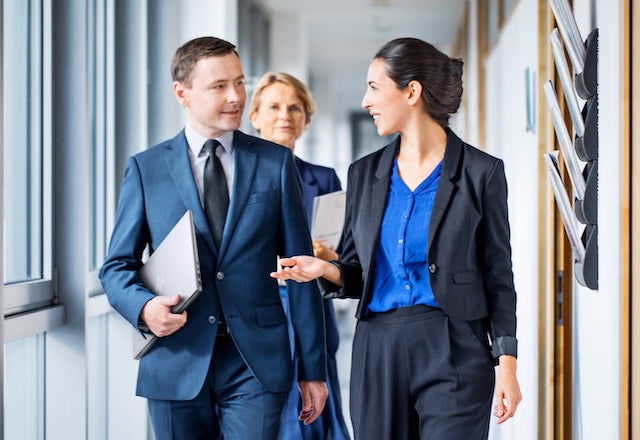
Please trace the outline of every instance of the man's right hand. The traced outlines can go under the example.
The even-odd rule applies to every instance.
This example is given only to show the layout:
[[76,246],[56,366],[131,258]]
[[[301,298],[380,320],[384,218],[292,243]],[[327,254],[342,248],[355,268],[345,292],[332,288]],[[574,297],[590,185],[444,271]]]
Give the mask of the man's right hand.
[[160,295],[153,298],[146,303],[143,308],[140,315],[141,319],[148,327],[152,333],[159,337],[169,336],[184,326],[187,320],[187,315],[186,310],[179,314],[175,314],[171,312],[171,307],[179,303],[180,299],[180,295],[175,295],[170,297]]

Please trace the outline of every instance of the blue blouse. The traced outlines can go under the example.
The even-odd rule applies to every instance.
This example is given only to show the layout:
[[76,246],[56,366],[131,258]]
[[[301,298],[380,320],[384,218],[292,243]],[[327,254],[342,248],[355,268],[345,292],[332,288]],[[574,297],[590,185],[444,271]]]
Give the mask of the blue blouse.
[[422,304],[434,307],[439,307],[430,285],[427,256],[427,243],[428,229],[436,192],[441,174],[442,162],[439,163],[431,173],[413,192],[407,187],[398,174],[397,159],[394,163],[378,244],[376,249],[372,299],[368,307],[369,312],[384,312],[397,308]]

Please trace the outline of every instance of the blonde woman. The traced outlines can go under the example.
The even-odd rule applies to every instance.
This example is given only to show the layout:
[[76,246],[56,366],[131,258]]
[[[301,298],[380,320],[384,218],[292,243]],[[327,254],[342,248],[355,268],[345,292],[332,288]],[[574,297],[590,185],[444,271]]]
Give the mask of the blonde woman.
[[[315,112],[316,106],[309,90],[301,81],[289,74],[268,72],[257,83],[249,108],[249,117],[253,126],[262,138],[281,144],[294,152],[296,142],[308,127]],[[324,303],[327,345],[327,361],[329,396],[323,413],[313,424],[305,425],[297,420],[300,398],[295,381],[290,395],[282,414],[280,440],[323,440],[329,438],[336,440],[348,439],[349,436],[343,416],[335,355],[338,348],[339,338],[334,308],[329,298]],[[295,163],[300,174],[305,205],[309,222],[311,218],[314,197],[341,189],[341,184],[334,169],[309,163],[295,156]],[[337,252],[314,240],[314,255],[325,260],[338,259]],[[288,303],[286,287],[281,287],[281,294],[285,308]],[[296,364],[297,356],[293,353]],[[296,346],[292,339],[292,347]]]

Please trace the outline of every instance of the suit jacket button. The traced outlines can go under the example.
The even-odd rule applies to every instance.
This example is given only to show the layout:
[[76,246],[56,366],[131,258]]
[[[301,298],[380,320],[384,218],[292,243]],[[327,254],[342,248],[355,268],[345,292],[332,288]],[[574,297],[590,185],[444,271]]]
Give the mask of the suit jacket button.
[[208,322],[211,324],[215,324],[217,320],[215,316],[211,315],[208,318]]
[[224,278],[224,273],[222,272],[217,272],[216,274],[216,278],[219,280],[223,280]]
[[433,263],[428,266],[428,269],[431,274],[432,272],[432,274],[436,272],[437,268],[437,266]]

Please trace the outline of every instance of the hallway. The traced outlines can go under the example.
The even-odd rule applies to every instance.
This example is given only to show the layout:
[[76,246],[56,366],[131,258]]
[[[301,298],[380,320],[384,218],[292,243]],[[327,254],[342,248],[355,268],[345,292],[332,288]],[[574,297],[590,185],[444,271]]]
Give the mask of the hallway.
[[357,300],[351,299],[333,299],[340,337],[340,343],[336,357],[338,373],[340,379],[341,395],[345,420],[348,428],[351,435],[353,435],[349,409],[349,381],[351,362],[351,351],[356,322],[354,315],[357,304]]

